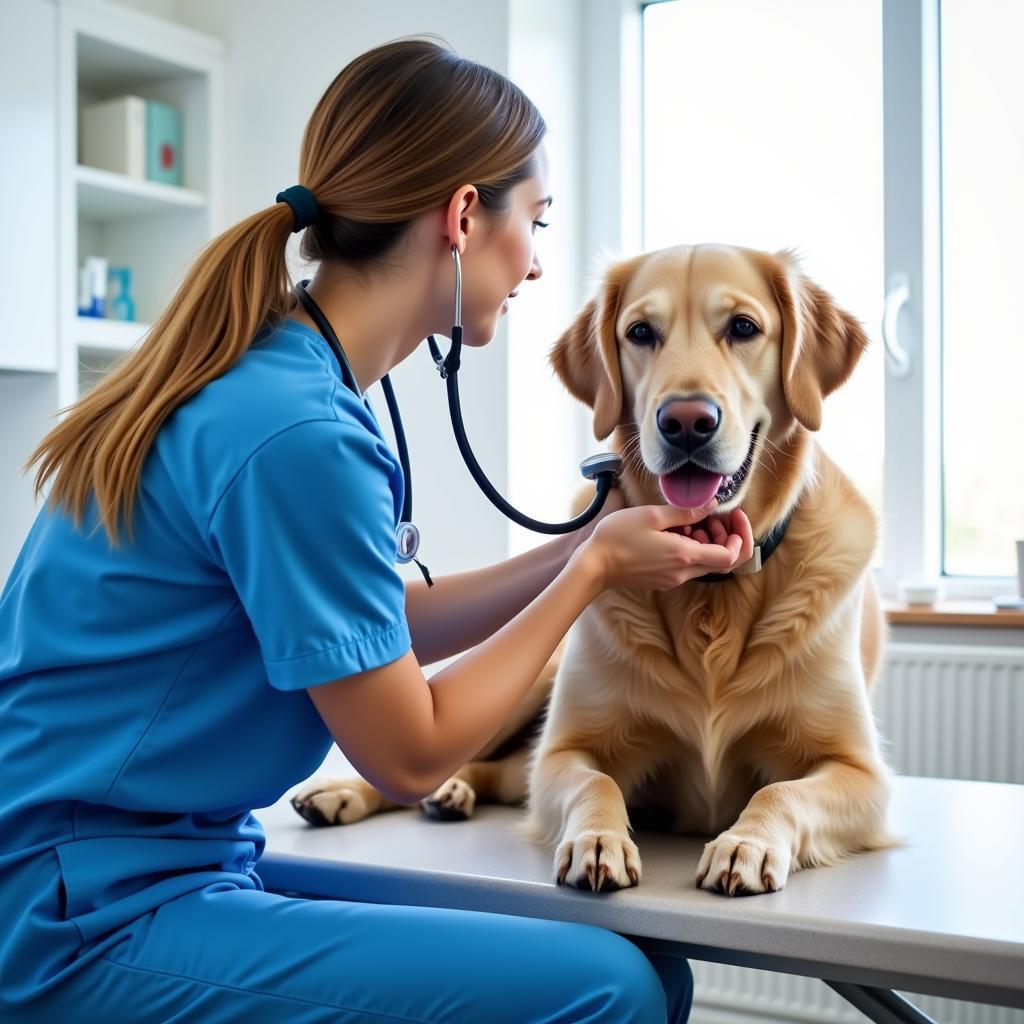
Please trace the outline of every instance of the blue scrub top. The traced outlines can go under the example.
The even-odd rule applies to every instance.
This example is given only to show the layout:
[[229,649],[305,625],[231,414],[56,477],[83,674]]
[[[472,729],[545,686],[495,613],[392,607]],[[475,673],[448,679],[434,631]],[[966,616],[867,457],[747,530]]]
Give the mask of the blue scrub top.
[[41,507],[0,598],[0,1011],[43,992],[119,940],[114,930],[173,897],[213,884],[263,889],[254,869],[266,843],[263,828],[250,809],[269,805],[320,766],[333,740],[304,689],[391,662],[410,650],[403,581],[395,566],[395,526],[404,500],[402,472],[366,399],[343,385],[339,364],[321,335],[294,320],[261,332],[239,362],[179,407],[164,422],[145,461],[133,516],[135,540],[112,549],[91,498],[82,531],[63,510]]

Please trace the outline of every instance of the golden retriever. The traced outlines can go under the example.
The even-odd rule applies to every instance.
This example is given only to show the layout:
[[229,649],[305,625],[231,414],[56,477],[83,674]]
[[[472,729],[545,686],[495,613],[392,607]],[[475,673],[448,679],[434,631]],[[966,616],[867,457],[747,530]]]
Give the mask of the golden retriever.
[[[598,891],[638,885],[642,868],[629,813],[651,815],[674,832],[711,835],[698,864],[696,885],[728,895],[776,891],[797,868],[834,863],[853,852],[895,845],[886,825],[889,774],[873,718],[870,697],[882,658],[885,625],[870,567],[877,526],[868,503],[811,436],[821,425],[823,399],[847,379],[868,342],[861,325],[804,275],[791,255],[716,245],[667,247],[613,263],[597,292],[552,349],[551,363],[570,392],[593,409],[595,438],[609,437],[625,462],[620,485],[628,505],[671,501],[694,508],[716,493],[719,515],[742,505],[758,540],[785,525],[782,540],[757,571],[755,560],[724,580],[695,579],[671,591],[608,590],[585,609],[507,727],[420,807],[434,818],[468,818],[478,799],[527,804],[523,832],[552,849],[557,883]],[[362,779],[313,781],[291,803],[314,824],[346,823],[395,805]],[[593,491],[579,495],[574,512],[583,509]]]

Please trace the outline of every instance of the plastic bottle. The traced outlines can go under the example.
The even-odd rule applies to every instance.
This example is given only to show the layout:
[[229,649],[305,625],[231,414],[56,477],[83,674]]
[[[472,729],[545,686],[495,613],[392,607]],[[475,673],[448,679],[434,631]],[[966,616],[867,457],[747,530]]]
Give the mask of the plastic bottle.
[[88,257],[86,261],[91,281],[91,309],[89,315],[102,318],[105,314],[105,303],[107,287],[107,259],[103,257]]
[[135,303],[133,298],[130,294],[131,282],[131,268],[115,268],[110,270],[110,277],[119,282],[119,292],[112,300],[110,304],[110,314],[113,319],[125,321],[135,321]]
[[77,308],[78,316],[92,316],[92,300],[91,274],[87,265],[83,264],[79,269],[79,286]]

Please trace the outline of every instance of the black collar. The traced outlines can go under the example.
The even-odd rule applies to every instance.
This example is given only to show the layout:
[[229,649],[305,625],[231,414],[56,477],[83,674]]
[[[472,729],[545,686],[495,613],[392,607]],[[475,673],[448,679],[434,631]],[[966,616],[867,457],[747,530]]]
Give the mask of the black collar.
[[754,553],[751,560],[743,565],[751,564],[751,568],[727,573],[711,573],[695,578],[693,582],[703,583],[708,582],[716,583],[730,580],[736,575],[745,575],[758,572],[768,558],[783,540],[795,507],[761,539],[755,542]]

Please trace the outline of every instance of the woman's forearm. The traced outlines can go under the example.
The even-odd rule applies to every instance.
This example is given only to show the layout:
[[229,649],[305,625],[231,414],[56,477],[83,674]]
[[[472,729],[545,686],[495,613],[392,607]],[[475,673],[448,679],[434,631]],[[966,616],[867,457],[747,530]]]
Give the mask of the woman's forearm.
[[432,589],[422,580],[406,581],[406,615],[416,656],[421,665],[427,665],[473,647],[500,629],[540,594],[560,572],[582,538],[571,535],[562,535],[508,560],[476,570],[436,577]]
[[429,794],[470,758],[510,719],[557,646],[577,617],[606,587],[605,576],[598,556],[588,556],[586,550],[578,552],[543,590],[540,595],[487,640],[431,677],[429,686],[433,705],[433,729],[416,770],[420,794]]

